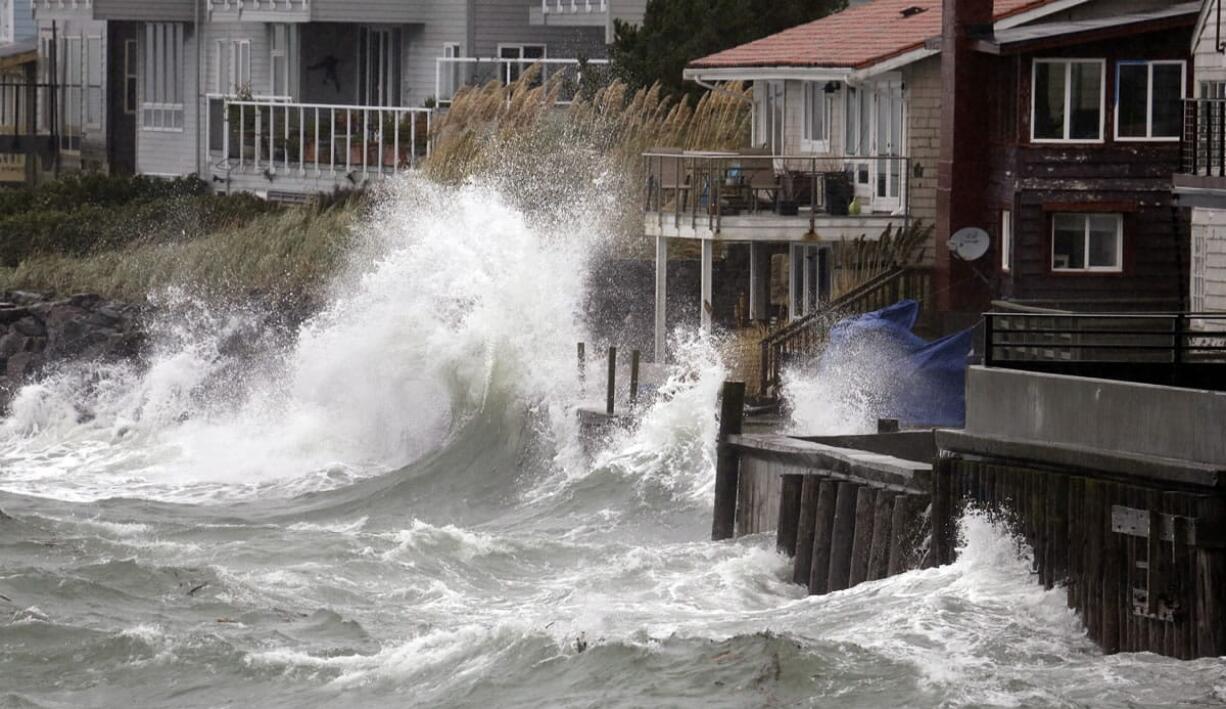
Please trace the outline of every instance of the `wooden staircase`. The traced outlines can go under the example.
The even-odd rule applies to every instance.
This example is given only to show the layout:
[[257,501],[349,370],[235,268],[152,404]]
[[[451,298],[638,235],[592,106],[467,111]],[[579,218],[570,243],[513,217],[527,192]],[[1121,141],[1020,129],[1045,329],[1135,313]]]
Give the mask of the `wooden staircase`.
[[927,301],[931,293],[931,271],[927,267],[905,266],[886,271],[825,304],[818,309],[772,332],[761,340],[759,398],[770,398],[779,384],[784,366],[817,357],[832,325],[844,318],[880,309],[904,299],[914,299],[922,304]]

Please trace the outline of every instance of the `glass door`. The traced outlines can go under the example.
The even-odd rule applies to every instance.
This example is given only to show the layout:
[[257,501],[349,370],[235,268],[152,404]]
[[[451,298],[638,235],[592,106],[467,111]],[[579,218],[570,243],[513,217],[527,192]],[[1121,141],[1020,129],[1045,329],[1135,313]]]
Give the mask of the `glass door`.
[[361,27],[359,34],[358,65],[358,105],[367,106],[400,106],[400,57],[399,32],[393,28]]
[[903,141],[903,102],[901,85],[896,82],[879,84],[874,93],[874,112],[873,154],[879,158],[873,161],[873,207],[875,211],[896,211],[901,203],[901,194],[903,161],[901,160]]

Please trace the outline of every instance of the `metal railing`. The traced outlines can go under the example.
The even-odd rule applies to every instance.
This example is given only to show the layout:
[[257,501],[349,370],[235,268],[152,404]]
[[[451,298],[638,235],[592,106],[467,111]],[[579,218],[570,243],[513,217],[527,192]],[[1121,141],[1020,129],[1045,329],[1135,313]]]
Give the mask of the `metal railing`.
[[57,10],[91,8],[93,5],[93,0],[32,0],[32,9],[35,11],[40,10]]
[[256,11],[304,11],[310,8],[311,0],[208,0],[208,11],[213,12],[217,11],[228,12],[241,12],[245,10]]
[[883,273],[769,334],[761,341],[759,395],[765,396],[772,388],[780,383],[784,367],[803,359],[812,359],[819,354],[830,328],[839,319],[880,309],[908,298],[924,303],[931,292],[931,274],[929,269],[921,267],[899,267]]
[[1178,386],[1226,390],[1226,313],[1107,313],[1003,312],[985,312],[983,360],[985,366]]
[[686,223],[693,228],[704,227],[719,234],[723,217],[768,212],[778,215],[808,216],[810,233],[816,231],[817,217],[858,215],[902,217],[905,227],[909,219],[909,192],[910,158],[897,156],[797,155],[744,152],[668,151],[660,149],[643,154],[646,178],[644,201],[646,213],[655,214],[660,226],[670,219],[677,228]]
[[1208,99],[1200,98],[1184,100],[1183,133],[1181,144],[1181,174],[1226,177],[1226,99]]
[[439,105],[448,106],[459,91],[465,87],[482,86],[491,82],[497,82],[505,86],[514,82],[531,69],[539,66],[539,74],[533,81],[540,83],[557,82],[560,90],[556,102],[561,105],[569,105],[578,94],[584,79],[584,71],[590,67],[605,66],[610,62],[606,59],[545,58],[525,59],[470,57],[436,57],[435,97]]
[[432,110],[422,108],[338,105],[287,102],[278,98],[242,99],[221,98],[221,130],[215,130],[210,110],[209,137],[214,166],[230,173],[262,174],[271,181],[281,175],[304,177],[394,175],[416,167],[420,159],[428,155]]
[[543,14],[557,14],[566,13],[575,14],[581,12],[591,13],[596,12],[608,12],[608,0],[567,0],[541,0],[541,10]]

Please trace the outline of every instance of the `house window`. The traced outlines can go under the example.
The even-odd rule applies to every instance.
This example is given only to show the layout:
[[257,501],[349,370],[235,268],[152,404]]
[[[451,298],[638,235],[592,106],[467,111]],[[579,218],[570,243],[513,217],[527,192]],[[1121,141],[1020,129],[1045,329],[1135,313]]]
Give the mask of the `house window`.
[[0,126],[6,132],[16,130],[19,126],[24,127],[24,112],[22,105],[24,98],[22,91],[26,83],[24,76],[21,72],[11,72],[0,75],[0,80],[3,86],[0,96]]
[[143,130],[182,132],[184,120],[183,90],[182,83],[184,28],[183,23],[146,23],[143,64],[144,68],[144,87],[141,108]]
[[547,48],[543,45],[513,45],[499,44],[498,49],[499,58],[505,60],[502,72],[502,79],[505,84],[513,83],[518,80],[524,70],[530,67],[534,60],[547,58]]
[[124,112],[129,115],[134,115],[137,109],[138,97],[138,53],[136,40],[125,40],[123,44],[123,58],[124,64],[123,68],[124,84]]
[[385,27],[362,27],[359,33],[357,105],[370,106],[400,106],[400,65],[401,59],[399,30]]
[[292,59],[297,55],[298,33],[297,24],[270,24],[269,31],[270,61],[270,84],[269,89],[272,96],[282,98],[292,97],[295,93],[295,73],[296,64]]
[[1181,61],[1158,61],[1154,62],[1122,62],[1117,65],[1116,89],[1116,137],[1120,140],[1178,140],[1181,132],[1182,106],[1185,90],[1185,63]]
[[773,154],[783,154],[783,144],[785,93],[783,81],[760,81],[754,83],[754,141],[756,145],[767,149]]
[[250,40],[221,40],[217,41],[215,92],[222,95],[240,95],[251,90],[251,81]]
[[1001,270],[1006,272],[1011,271],[1012,241],[1012,219],[1010,210],[1001,210],[1000,243]]
[[1089,271],[1122,272],[1122,216],[1117,214],[1074,213],[1058,213],[1052,215],[1052,271]]
[[0,42],[9,43],[14,41],[15,37],[15,15],[14,8],[15,0],[0,0]]
[[824,152],[828,150],[829,143],[830,105],[830,95],[825,90],[825,84],[821,82],[804,82],[803,87],[803,101],[804,113],[802,127],[802,147],[806,150],[818,152]]
[[[459,82],[458,77],[459,63],[454,61],[444,61],[441,66],[439,79],[441,84],[438,88],[438,100],[450,100],[456,92]],[[460,43],[444,43],[443,48],[443,58],[447,60],[454,60],[460,57]]]
[[90,36],[85,38],[86,61],[85,66],[85,84],[83,88],[87,128],[100,129],[102,124],[103,106],[102,94],[103,88],[103,80],[102,75],[105,65],[103,57],[102,36]]
[[1062,59],[1058,60],[1036,59],[1033,65],[1031,139],[1036,142],[1068,141],[1097,142],[1102,141],[1105,89],[1104,81],[1105,61],[1098,59]]

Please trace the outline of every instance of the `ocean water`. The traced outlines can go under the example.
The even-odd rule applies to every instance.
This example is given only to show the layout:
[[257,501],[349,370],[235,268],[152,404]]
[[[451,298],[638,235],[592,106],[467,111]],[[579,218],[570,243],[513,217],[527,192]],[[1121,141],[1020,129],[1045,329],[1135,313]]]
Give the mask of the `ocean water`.
[[[288,343],[252,330],[253,314],[205,307],[183,292],[168,292],[147,363],[66,368],[21,391],[0,431],[0,706],[27,707],[792,707],[920,706],[1157,707],[1226,705],[1226,663],[1218,659],[1183,663],[1147,654],[1104,656],[1088,641],[1060,590],[1044,591],[1032,578],[1026,551],[1004,530],[973,514],[963,520],[960,560],[820,597],[806,597],[768,537],[709,543],[716,401],[724,370],[710,342],[677,332],[678,364],[634,428],[583,452],[568,405],[583,395],[574,370],[574,343],[589,338],[583,327],[584,275],[608,243],[597,203],[542,215],[526,211],[495,182],[445,188],[409,181],[393,191],[364,234],[326,309]],[[792,381],[806,429],[855,430],[867,416],[847,383]],[[244,337],[256,353],[236,360],[224,343]],[[832,410],[813,410],[821,390],[839,400]]]

